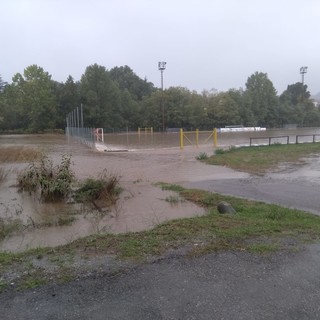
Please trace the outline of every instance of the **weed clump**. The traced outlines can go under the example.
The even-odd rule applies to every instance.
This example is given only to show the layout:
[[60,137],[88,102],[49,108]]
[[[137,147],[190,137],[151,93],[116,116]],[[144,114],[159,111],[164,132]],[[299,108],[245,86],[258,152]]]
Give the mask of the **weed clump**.
[[18,219],[8,219],[6,220],[0,217],[0,241],[6,238],[6,236],[21,229],[22,227],[22,221]]
[[74,179],[74,174],[71,169],[71,157],[67,155],[63,155],[60,164],[54,165],[52,160],[45,155],[39,160],[40,161],[31,163],[28,168],[18,175],[18,185],[21,190],[25,190],[31,193],[39,192],[42,200],[46,202],[55,201],[65,198],[70,194],[72,183]]
[[2,183],[7,177],[8,173],[9,172],[4,169],[5,168],[0,167],[0,183]]
[[200,152],[198,156],[195,158],[198,160],[204,160],[208,159],[208,154],[205,152]]
[[122,189],[119,186],[119,181],[117,176],[109,174],[104,170],[97,179],[89,178],[85,180],[75,192],[75,196],[74,197],[76,201],[84,203],[92,203],[96,209],[101,210],[101,208],[113,205],[115,204]]

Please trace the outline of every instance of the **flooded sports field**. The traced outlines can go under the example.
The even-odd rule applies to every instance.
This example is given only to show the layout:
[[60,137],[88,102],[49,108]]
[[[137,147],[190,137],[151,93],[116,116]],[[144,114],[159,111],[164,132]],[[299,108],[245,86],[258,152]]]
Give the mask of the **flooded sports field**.
[[[81,143],[77,140],[63,135],[0,135],[0,152],[9,147],[34,148],[42,151],[48,155],[58,164],[62,155],[71,155],[73,170],[77,180],[83,180],[90,177],[95,178],[104,170],[118,177],[122,191],[116,205],[102,212],[78,203],[43,203],[37,196],[24,192],[18,192],[17,183],[17,175],[29,164],[25,162],[10,162],[0,163],[0,168],[7,173],[0,185],[0,223],[10,223],[17,228],[0,241],[0,251],[18,251],[41,246],[54,246],[67,243],[81,237],[100,232],[122,233],[139,231],[151,228],[160,223],[172,219],[205,214],[203,209],[178,198],[176,194],[168,191],[162,191],[160,187],[155,185],[156,182],[164,182],[182,184],[192,183],[201,185],[201,181],[235,179],[247,179],[250,175],[225,168],[205,165],[196,160],[196,156],[202,151],[210,155],[214,152],[213,142],[211,139],[202,144],[207,138],[207,134],[199,137],[199,144],[198,148],[191,136],[182,151],[179,145],[179,133],[155,134],[143,133],[139,134],[105,134],[105,142],[108,147],[129,150],[125,152],[99,152]],[[320,134],[319,130],[314,128],[300,130],[233,133],[218,134],[218,148],[233,145],[248,145],[250,137],[280,136],[289,134],[292,142],[296,134],[307,135]],[[311,139],[306,136],[302,139]]]

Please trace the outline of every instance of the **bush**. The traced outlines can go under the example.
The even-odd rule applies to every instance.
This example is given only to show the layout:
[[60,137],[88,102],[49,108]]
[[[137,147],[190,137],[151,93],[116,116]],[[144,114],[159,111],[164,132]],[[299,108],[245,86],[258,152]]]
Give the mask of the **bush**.
[[93,204],[95,208],[99,210],[103,207],[109,206],[115,204],[121,191],[119,184],[118,178],[114,175],[108,174],[105,169],[100,175],[98,179],[88,178],[81,184],[80,188],[75,191],[75,200],[79,202],[88,203],[88,202]]
[[198,160],[204,160],[208,159],[208,157],[207,153],[203,152],[200,152],[198,156],[195,158]]
[[26,190],[33,193],[40,192],[40,198],[45,201],[53,201],[60,200],[68,196],[71,190],[71,185],[74,178],[74,175],[71,169],[71,157],[67,155],[62,155],[61,163],[55,166],[53,165],[53,161],[45,155],[36,163],[31,163],[27,169],[18,175],[18,185],[21,190]]

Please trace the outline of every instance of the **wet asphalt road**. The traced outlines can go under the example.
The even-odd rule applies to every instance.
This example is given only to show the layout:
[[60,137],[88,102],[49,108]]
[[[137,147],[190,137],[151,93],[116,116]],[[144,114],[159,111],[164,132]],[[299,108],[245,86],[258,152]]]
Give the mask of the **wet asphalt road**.
[[126,319],[130,320],[183,319],[242,319],[249,320],[264,319],[299,320],[320,318],[320,244],[312,244],[297,252],[287,252],[277,253],[270,256],[259,256],[243,252],[222,252],[191,259],[185,256],[170,256],[156,262],[139,266],[125,273],[114,276],[94,276],[64,285],[48,285],[41,288],[15,293],[0,294],[0,312],[2,320],[66,319],[71,320]]
[[223,194],[241,197],[248,199],[257,200],[265,202],[278,204],[287,207],[294,209],[298,209],[310,212],[315,214],[320,215],[320,200],[319,196],[320,192],[320,186],[312,182],[304,180],[282,180],[278,179],[253,177],[249,179],[228,179],[212,180],[184,183],[183,186],[187,188],[195,188]]

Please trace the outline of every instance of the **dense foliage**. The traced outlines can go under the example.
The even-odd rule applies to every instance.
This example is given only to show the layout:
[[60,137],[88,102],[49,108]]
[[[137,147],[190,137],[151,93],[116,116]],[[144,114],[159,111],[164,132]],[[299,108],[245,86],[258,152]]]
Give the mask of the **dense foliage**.
[[315,105],[311,99],[307,86],[300,83],[290,84],[281,95],[277,94],[272,82],[266,73],[256,72],[248,78],[244,89],[231,89],[227,92],[205,91],[200,93],[180,87],[171,87],[163,91],[154,87],[152,83],[138,77],[128,66],[118,67],[108,70],[103,66],[95,64],[87,67],[80,80],[76,83],[70,75],[64,84],[51,79],[51,75],[40,67],[36,65],[31,65],[24,70],[23,74],[17,73],[10,84],[4,82],[0,75],[0,132],[39,132],[56,129],[64,129],[67,115],[82,103],[84,112],[84,126],[89,127],[103,127],[107,131],[134,130],[140,127],[153,127],[156,131],[164,128],[207,129],[229,125],[280,127],[290,124],[296,124],[300,126],[320,126],[320,114],[319,105]]

